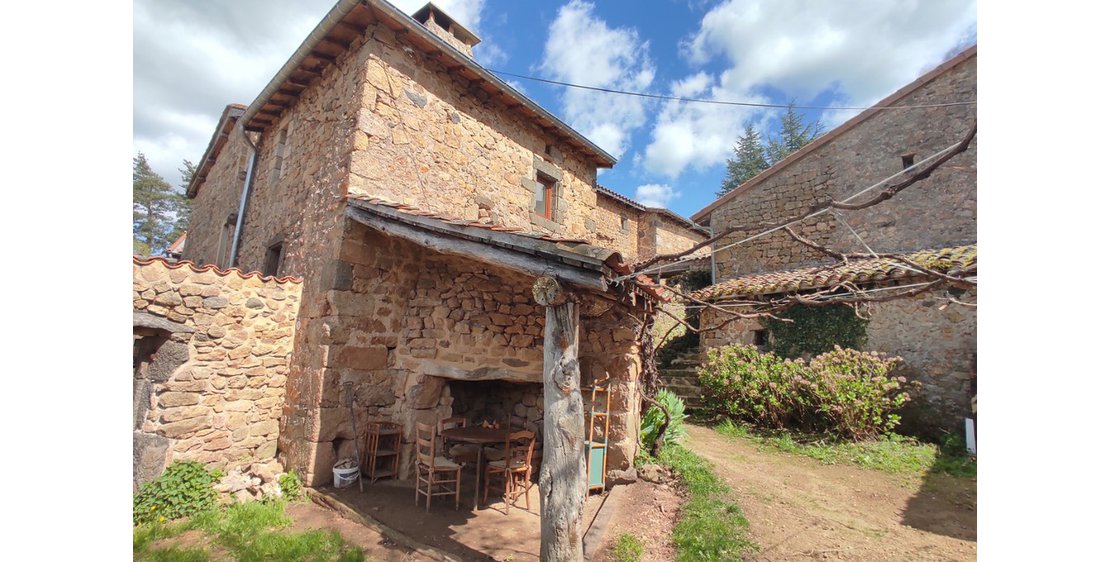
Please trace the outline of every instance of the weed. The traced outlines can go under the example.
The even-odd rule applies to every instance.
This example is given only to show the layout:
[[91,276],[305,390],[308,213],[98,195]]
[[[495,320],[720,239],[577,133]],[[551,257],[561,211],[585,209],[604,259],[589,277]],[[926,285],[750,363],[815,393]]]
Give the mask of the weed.
[[614,550],[614,556],[618,562],[638,562],[642,558],[644,550],[644,546],[640,540],[635,536],[629,533],[624,533],[618,537]]
[[712,472],[708,462],[680,445],[674,444],[663,448],[659,460],[673,469],[689,493],[689,499],[683,504],[681,517],[673,531],[677,561],[726,560],[738,560],[743,554],[757,549],[756,545],[746,538],[748,523],[737,504],[724,499],[730,491],[727,485]]
[[302,498],[303,490],[299,477],[298,477],[294,471],[290,471],[280,475],[277,479],[282,492],[282,496],[290,501],[296,501]]
[[[234,559],[243,562],[258,562],[272,560],[290,560],[320,562],[331,561],[353,562],[364,560],[362,549],[346,544],[338,533],[319,530],[299,533],[293,533],[286,530],[292,521],[284,514],[285,500],[268,502],[252,502],[232,505],[222,510],[212,510],[198,514],[186,522],[174,527],[173,532],[179,532],[184,529],[197,529],[212,538],[212,542],[226,549]],[[135,529],[136,559],[176,561],[206,560],[209,553],[190,549],[184,550],[172,548],[148,550],[154,537],[167,531],[149,531],[140,527]]]
[[143,485],[133,499],[133,524],[138,525],[144,523],[162,523],[176,519],[193,515],[213,508],[216,502],[216,492],[213,486],[217,475],[207,470],[199,463],[192,461],[177,461],[172,464],[157,478]]

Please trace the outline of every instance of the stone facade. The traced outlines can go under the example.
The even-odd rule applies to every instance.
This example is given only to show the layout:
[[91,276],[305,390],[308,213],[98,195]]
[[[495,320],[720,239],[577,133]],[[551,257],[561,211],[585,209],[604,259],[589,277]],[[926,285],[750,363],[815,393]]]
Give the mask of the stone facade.
[[[437,57],[412,47],[409,37],[380,22],[373,23],[314,78],[262,132],[248,134],[259,149],[236,262],[244,269],[262,270],[278,243],[285,259],[280,273],[304,278],[280,430],[281,459],[312,486],[329,481],[334,460],[353,455],[355,439],[342,395],[345,382],[353,392],[358,428],[375,418],[401,421],[408,441],[415,421],[432,422],[453,410],[448,380],[504,380],[533,383],[541,382],[543,310],[532,301],[529,276],[439,254],[408,242],[378,234],[344,217],[346,197],[379,198],[454,217],[576,238],[620,251],[629,262],[640,256],[638,224],[621,230],[617,208],[605,207],[595,188],[597,159],[544,128]],[[612,313],[600,319],[583,319],[581,357],[586,383],[608,371],[624,382],[615,405],[610,466],[627,467],[635,453],[639,403],[635,390],[640,365],[634,331],[625,325],[629,318]],[[237,212],[243,182],[238,171],[238,150],[249,150],[241,134],[217,152],[212,170],[196,191],[185,258],[207,263],[216,259],[227,216]],[[554,216],[549,220],[532,213],[536,181],[541,175],[556,181]]]
[[[506,381],[542,384],[544,310],[531,299],[532,277],[431,251],[412,243],[383,235],[354,222],[348,227],[331,287],[326,293],[325,316],[303,319],[290,377],[280,445],[286,466],[303,467],[305,480],[315,485],[330,479],[331,465],[339,458],[353,456],[354,440],[348,413],[342,405],[342,386],[349,382],[355,397],[357,427],[366,427],[371,420],[388,419],[403,424],[406,443],[412,439],[414,422],[430,423],[468,409],[453,398],[448,381]],[[638,423],[638,403],[635,392],[640,365],[632,317],[612,310],[598,318],[589,318],[590,310],[609,310],[609,303],[582,296],[590,304],[584,306],[580,355],[584,385],[609,373],[622,389],[614,394],[614,421],[611,426],[610,466],[625,468],[637,450],[633,429]],[[411,465],[406,446],[401,466]]]
[[168,264],[164,260],[135,260],[133,266],[133,310],[180,325],[179,331],[136,329],[134,430],[135,434],[136,480],[150,479],[172,460],[196,460],[216,469],[236,463],[274,459],[298,311],[302,284],[297,280],[268,278],[212,268],[197,268],[188,263]]
[[[856,123],[851,121],[814,142],[815,148],[808,147],[787,160],[696,214],[694,221],[709,220],[714,233],[736,225],[775,221],[794,214],[815,203],[844,198],[903,170],[904,156],[918,161],[961,140],[975,123],[976,105],[881,111]],[[841,212],[845,221],[875,252],[901,252],[966,244],[976,241],[976,172],[977,144],[974,140],[967,151],[949,161],[927,179],[881,204],[861,211]],[[823,255],[790,239],[784,232],[777,232],[715,254],[715,281],[719,282],[752,273],[790,269],[823,261]],[[975,100],[977,59],[973,48],[909,87],[910,91],[892,104],[896,106],[938,104]],[[866,251],[850,230],[828,213],[803,222],[796,230],[804,236],[837,249],[853,252]],[[716,246],[722,248],[748,235],[739,233],[724,237]]]
[[[693,220],[709,222],[716,233],[731,226],[779,221],[817,203],[843,199],[900,171],[911,162],[917,162],[962,140],[975,122],[975,105],[948,106],[867,112],[839,127],[696,214]],[[976,322],[974,309],[952,304],[940,311],[946,299],[943,294],[929,294],[910,299],[873,305],[866,349],[896,354],[906,359],[908,377],[922,382],[922,397],[907,410],[905,429],[936,435],[939,430],[961,432],[963,418],[969,414],[975,368]],[[977,142],[973,140],[967,151],[951,159],[929,177],[887,201],[860,211],[840,211],[843,223],[828,212],[794,227],[803,236],[843,252],[904,252],[964,245],[976,241],[976,172]],[[828,262],[828,257],[798,243],[781,231],[715,253],[715,282],[720,282],[756,273],[793,269]],[[977,52],[973,46],[877,105],[933,105],[976,100]],[[722,329],[701,334],[702,350],[730,343],[753,343],[759,321],[737,321]],[[702,327],[722,321],[713,310],[701,312]],[[722,248],[751,234],[739,233],[725,237],[715,245]]]
[[[948,301],[949,295],[943,289],[909,298],[873,304],[870,309],[865,343],[862,349],[900,356],[905,361],[901,375],[922,385],[904,411],[901,430],[921,435],[936,436],[945,431],[959,434],[963,430],[964,418],[970,416],[977,367],[976,312],[974,308],[951,304],[941,311],[938,306]],[[703,332],[701,343],[703,350],[735,343],[755,345],[755,331],[764,329],[758,319],[745,319],[730,323],[718,330]],[[701,314],[702,326],[715,325],[725,318],[713,309],[704,309]],[[973,290],[959,299],[974,302],[975,294]]]

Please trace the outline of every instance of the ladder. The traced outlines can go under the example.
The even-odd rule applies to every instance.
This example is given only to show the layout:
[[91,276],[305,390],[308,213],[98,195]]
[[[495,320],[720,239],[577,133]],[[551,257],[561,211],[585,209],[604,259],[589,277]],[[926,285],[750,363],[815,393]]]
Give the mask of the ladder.
[[607,456],[609,425],[610,397],[610,380],[607,374],[604,379],[594,381],[590,388],[589,411],[587,422],[587,435],[585,441],[587,496],[594,490],[605,491],[605,471]]

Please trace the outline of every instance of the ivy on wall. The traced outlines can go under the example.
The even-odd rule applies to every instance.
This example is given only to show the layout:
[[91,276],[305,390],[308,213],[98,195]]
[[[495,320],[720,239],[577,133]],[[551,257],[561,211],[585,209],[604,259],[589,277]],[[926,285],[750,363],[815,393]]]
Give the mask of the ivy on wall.
[[805,355],[814,356],[833,350],[838,344],[841,348],[861,349],[866,340],[867,320],[859,317],[851,307],[846,305],[838,305],[819,307],[796,305],[779,314],[780,318],[794,320],[790,323],[770,318],[760,321],[770,334],[768,345],[769,350],[782,357],[795,358]]

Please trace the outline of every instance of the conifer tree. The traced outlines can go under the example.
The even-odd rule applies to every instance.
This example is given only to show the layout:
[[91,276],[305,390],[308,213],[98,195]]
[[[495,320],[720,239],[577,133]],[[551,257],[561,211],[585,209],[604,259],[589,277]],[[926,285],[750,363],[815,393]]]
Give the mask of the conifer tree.
[[148,255],[160,253],[171,241],[166,240],[172,229],[176,216],[175,211],[178,205],[174,200],[178,197],[171,185],[167,182],[151,168],[144,154],[140,152],[133,160],[133,252],[138,255]]
[[734,148],[735,159],[728,159],[726,163],[727,167],[726,175],[722,182],[721,190],[716,193],[718,197],[730,191],[769,167],[760,135],[750,123],[746,128],[744,134],[737,142]]
[[766,151],[771,166],[784,159],[792,153],[808,144],[823,132],[823,125],[818,121],[808,124],[804,124],[801,116],[795,109],[795,103],[792,99],[788,106],[787,112],[781,118],[779,138],[770,140]]

